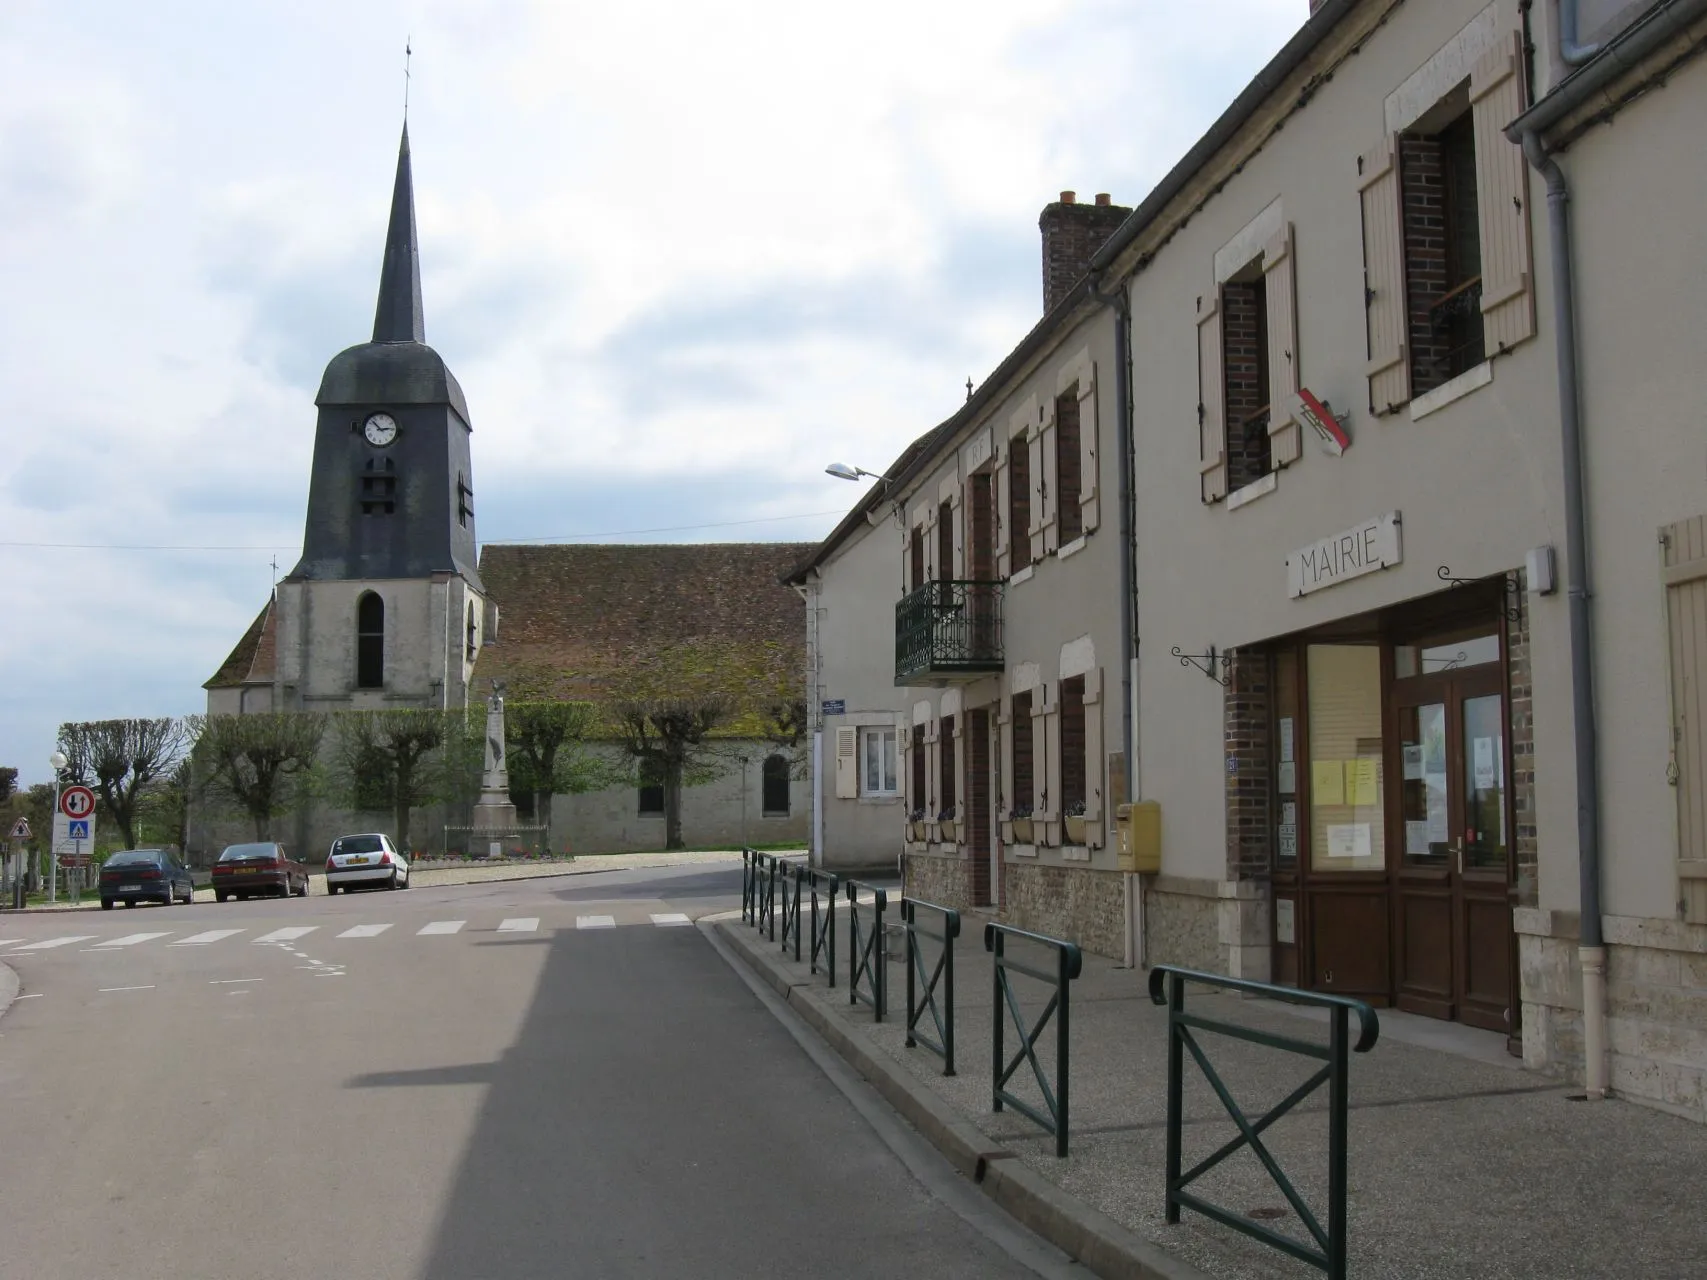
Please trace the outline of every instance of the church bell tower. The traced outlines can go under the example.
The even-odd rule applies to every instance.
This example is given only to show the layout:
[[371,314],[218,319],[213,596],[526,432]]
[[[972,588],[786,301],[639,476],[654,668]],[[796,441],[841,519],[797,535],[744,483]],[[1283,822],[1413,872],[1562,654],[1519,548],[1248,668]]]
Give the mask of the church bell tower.
[[316,399],[318,411],[302,558],[279,586],[275,707],[333,711],[353,707],[465,706],[475,657],[491,627],[478,569],[469,411],[461,388],[440,355],[426,344],[408,131],[405,123],[399,150],[372,340],[339,352],[327,366]]

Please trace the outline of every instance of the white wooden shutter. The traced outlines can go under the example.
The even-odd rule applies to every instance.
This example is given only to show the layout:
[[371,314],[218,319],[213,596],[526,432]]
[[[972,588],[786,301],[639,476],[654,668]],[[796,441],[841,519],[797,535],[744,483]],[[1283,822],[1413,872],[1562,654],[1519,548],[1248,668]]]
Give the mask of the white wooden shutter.
[[1296,462],[1301,455],[1300,425],[1290,411],[1292,395],[1300,385],[1297,343],[1295,264],[1292,227],[1289,222],[1267,243],[1263,257],[1267,313],[1269,386],[1268,391],[1271,464],[1278,469]]
[[1476,163],[1478,218],[1482,267],[1482,298],[1485,350],[1491,355],[1508,350],[1535,333],[1528,184],[1528,167],[1520,147],[1507,139],[1503,129],[1524,110],[1524,84],[1520,69],[1520,39],[1515,33],[1487,53],[1472,69],[1470,90]]
[[1107,763],[1104,752],[1104,706],[1101,669],[1092,669],[1084,674],[1084,688],[1086,793],[1085,810],[1087,846],[1102,847],[1104,843],[1103,833],[1105,789],[1107,785]]
[[1679,904],[1685,922],[1707,925],[1707,517],[1695,517],[1664,529],[1664,577],[1667,599],[1673,719],[1673,769],[1677,804]]
[[897,715],[897,766],[900,772],[898,780],[907,818],[923,804],[922,798],[916,795],[913,779],[912,764],[912,735],[910,721],[905,715]]
[[1039,435],[1042,465],[1040,484],[1043,499],[1041,524],[1043,535],[1043,552],[1048,555],[1059,547],[1059,513],[1061,500],[1057,451],[1058,431],[1054,398],[1046,398],[1042,408],[1042,421]]
[[1045,452],[1043,434],[1035,422],[1027,428],[1025,437],[1030,454],[1030,475],[1031,493],[1029,534],[1031,542],[1031,562],[1035,565],[1043,559],[1045,554],[1045,522],[1044,513],[1045,499],[1044,460]]
[[994,456],[992,488],[994,499],[995,574],[998,580],[1005,580],[1009,574],[1010,558],[1010,531],[1009,527],[1010,495],[1009,489],[1010,477],[1008,464],[1013,446],[1012,439],[1002,438],[997,445]]
[[1200,500],[1206,504],[1221,501],[1227,495],[1227,479],[1225,445],[1222,330],[1218,291],[1200,300],[1197,319],[1200,393],[1198,410],[1200,437]]
[[1380,415],[1390,413],[1410,399],[1410,385],[1404,252],[1396,137],[1391,137],[1359,159],[1359,184],[1363,228],[1368,356],[1366,371],[1371,412]]
[[859,795],[859,781],[858,734],[856,728],[838,727],[835,731],[835,794],[838,799],[855,798]]
[[1083,531],[1088,534],[1098,527],[1100,512],[1099,432],[1094,364],[1086,362],[1078,386],[1080,430],[1081,474],[1081,491],[1078,497],[1082,511]]

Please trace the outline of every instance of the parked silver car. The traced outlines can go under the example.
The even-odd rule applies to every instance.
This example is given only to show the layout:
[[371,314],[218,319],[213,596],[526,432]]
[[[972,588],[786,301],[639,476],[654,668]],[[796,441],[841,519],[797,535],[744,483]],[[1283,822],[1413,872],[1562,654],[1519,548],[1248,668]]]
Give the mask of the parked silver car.
[[388,836],[382,833],[361,833],[342,836],[332,842],[325,868],[325,876],[328,894],[334,894],[341,888],[372,888],[407,889],[410,883],[410,864]]

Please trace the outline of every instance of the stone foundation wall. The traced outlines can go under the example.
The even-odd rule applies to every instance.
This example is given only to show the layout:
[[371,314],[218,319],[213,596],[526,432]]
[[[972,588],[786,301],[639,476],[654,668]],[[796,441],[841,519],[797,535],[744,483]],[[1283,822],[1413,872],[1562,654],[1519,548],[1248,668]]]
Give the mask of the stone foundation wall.
[[1076,943],[1082,950],[1117,959],[1124,958],[1124,891],[1121,873],[1014,861],[1006,865],[1003,923]]
[[916,899],[963,911],[972,906],[970,862],[957,857],[908,852],[903,859],[903,895]]
[[[1610,1081],[1614,1094],[1707,1123],[1707,927],[1670,920],[1607,916],[1602,923],[1608,951],[1607,990]],[[1531,1068],[1580,1081],[1583,1073],[1582,1004],[1576,915],[1521,907],[1513,915],[1518,934],[1525,1064]]]
[[1146,882],[1144,924],[1146,941],[1144,958],[1147,964],[1169,963],[1214,972],[1225,972],[1220,939],[1220,908],[1217,882],[1184,880],[1176,877],[1159,876]]

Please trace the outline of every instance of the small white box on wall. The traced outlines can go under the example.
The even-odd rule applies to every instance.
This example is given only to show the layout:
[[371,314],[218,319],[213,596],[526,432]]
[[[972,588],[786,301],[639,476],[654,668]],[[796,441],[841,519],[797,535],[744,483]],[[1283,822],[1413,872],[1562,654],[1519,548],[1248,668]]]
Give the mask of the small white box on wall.
[[1554,550],[1550,544],[1528,550],[1525,565],[1527,586],[1532,593],[1543,596],[1555,593],[1557,589]]

